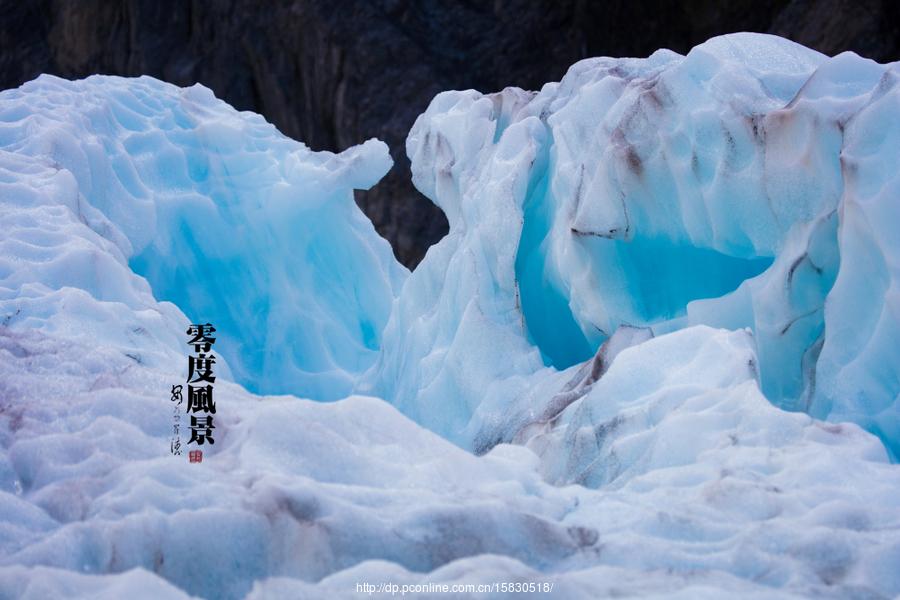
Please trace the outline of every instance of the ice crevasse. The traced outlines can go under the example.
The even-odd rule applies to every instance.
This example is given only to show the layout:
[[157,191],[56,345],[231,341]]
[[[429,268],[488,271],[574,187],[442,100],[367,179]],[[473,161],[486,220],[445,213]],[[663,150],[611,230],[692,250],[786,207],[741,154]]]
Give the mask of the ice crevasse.
[[[447,214],[451,232],[409,274],[353,202],[352,189],[372,186],[392,165],[386,147],[375,139],[339,154],[311,151],[253,114],[236,112],[201,86],[182,89],[148,78],[93,77],[74,82],[43,76],[0,98],[0,597],[46,597],[358,597],[357,582],[401,584],[552,581],[558,597],[893,597],[900,593],[900,470],[888,459],[900,452],[897,280],[900,212],[900,68],[845,54],[830,58],[769,35],[736,34],[710,40],[683,56],[663,50],[646,59],[586,59],[538,92],[444,92],[420,116],[406,141],[415,185]],[[169,456],[169,386],[185,378],[185,326],[193,320],[212,320],[218,329],[218,439],[199,466]]]

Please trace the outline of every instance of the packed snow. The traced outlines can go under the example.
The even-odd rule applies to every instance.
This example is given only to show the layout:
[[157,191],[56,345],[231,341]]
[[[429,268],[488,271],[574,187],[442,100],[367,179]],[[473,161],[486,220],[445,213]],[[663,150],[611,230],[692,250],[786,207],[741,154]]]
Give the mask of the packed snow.
[[[446,213],[451,232],[408,274],[354,203],[352,190],[370,188],[392,165],[385,145],[374,139],[339,154],[311,151],[253,114],[237,112],[199,85],[183,89],[148,78],[93,77],[74,83],[45,75],[0,98],[0,598],[302,598],[383,596],[358,591],[360,584],[408,586],[415,598],[433,584],[549,583],[554,588],[535,597],[760,598],[894,598],[900,592],[900,468],[889,460],[900,455],[900,238],[900,65],[880,65],[851,54],[829,58],[777,37],[737,34],[713,39],[683,56],[662,50],[646,59],[586,59],[536,93],[511,88],[489,96],[470,90],[438,94],[406,140],[415,186]],[[199,465],[169,453],[170,388],[186,375],[186,325],[208,320],[217,326],[217,436]]]

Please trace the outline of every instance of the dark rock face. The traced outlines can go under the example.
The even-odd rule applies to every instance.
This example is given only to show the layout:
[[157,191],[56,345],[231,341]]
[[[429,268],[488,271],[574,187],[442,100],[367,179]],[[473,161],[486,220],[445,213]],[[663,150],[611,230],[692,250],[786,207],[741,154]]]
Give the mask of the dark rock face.
[[606,2],[510,0],[273,0],[265,3],[243,0],[0,0],[0,88],[14,87],[45,72],[76,79],[94,73],[129,75],[149,74],[182,86],[199,81],[237,108],[260,112],[283,131],[317,149],[340,150],[374,136],[388,142],[397,166],[373,190],[358,193],[357,200],[403,263],[413,267],[448,228],[444,216],[412,187],[404,146],[405,134],[433,96],[441,90],[473,88],[491,92],[510,85],[536,90],[545,82],[559,79],[571,63],[588,56],[645,56],[661,46],[682,52],[713,35],[741,30],[769,31],[830,54],[850,49],[884,63],[900,58],[900,4],[894,0],[610,0]]

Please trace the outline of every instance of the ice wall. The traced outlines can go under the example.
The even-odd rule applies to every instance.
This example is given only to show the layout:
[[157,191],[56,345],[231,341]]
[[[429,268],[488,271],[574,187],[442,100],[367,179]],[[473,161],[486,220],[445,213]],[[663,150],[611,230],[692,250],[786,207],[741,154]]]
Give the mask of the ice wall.
[[656,335],[699,324],[753,331],[763,392],[776,405],[838,420],[852,419],[878,434],[896,455],[900,417],[900,354],[889,340],[898,325],[896,239],[886,232],[897,221],[898,65],[880,65],[847,52],[832,59],[772,35],[736,34],[710,40],[682,56],[663,50],[646,59],[588,59],[573,66],[560,83],[549,83],[536,95],[512,89],[488,96],[472,91],[441,93],[417,121],[406,143],[416,186],[447,213],[451,231],[408,280],[385,332],[385,345],[368,387],[428,426],[476,450],[510,435],[500,431],[512,407],[541,379],[542,364],[562,369],[589,359],[602,342],[622,326],[647,327]]

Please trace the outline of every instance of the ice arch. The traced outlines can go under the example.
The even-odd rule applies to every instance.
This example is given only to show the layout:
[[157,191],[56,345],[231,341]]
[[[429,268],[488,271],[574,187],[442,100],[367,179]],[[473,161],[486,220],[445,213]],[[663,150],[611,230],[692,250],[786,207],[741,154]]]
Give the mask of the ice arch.
[[662,49],[646,59],[589,59],[573,65],[561,82],[547,84],[536,94],[511,88],[490,96],[471,91],[440,93],[411,130],[407,143],[415,185],[447,213],[451,231],[409,278],[387,324],[382,352],[363,389],[382,395],[421,422],[464,445],[480,448],[511,438],[510,413],[525,420],[541,412],[532,393],[546,364],[563,368],[583,360],[622,325],[648,327],[655,336],[701,324],[753,331],[762,389],[775,405],[838,420],[851,419],[878,433],[896,456],[900,439],[900,351],[889,340],[898,327],[897,268],[888,258],[896,244],[889,224],[898,222],[898,66],[877,64],[849,53],[830,58],[778,37],[736,33],[707,41],[683,56]]

